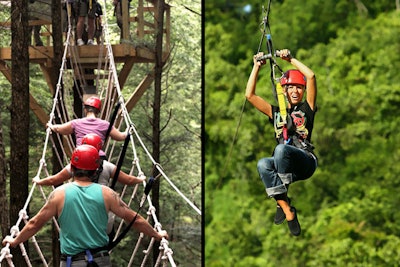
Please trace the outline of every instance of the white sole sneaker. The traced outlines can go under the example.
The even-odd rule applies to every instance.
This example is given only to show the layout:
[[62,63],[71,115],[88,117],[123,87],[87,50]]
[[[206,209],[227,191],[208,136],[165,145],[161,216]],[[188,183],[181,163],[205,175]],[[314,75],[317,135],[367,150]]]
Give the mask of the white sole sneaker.
[[83,40],[82,39],[78,39],[77,41],[77,45],[80,46],[84,45],[85,44]]

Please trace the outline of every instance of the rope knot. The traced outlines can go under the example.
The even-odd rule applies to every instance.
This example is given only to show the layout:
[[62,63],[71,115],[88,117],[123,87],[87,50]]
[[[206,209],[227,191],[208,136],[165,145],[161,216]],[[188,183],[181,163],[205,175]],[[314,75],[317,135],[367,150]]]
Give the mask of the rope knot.
[[10,252],[9,246],[5,246],[5,247],[1,249],[1,258],[12,258],[12,254]]
[[11,234],[11,236],[16,236],[19,232],[19,227],[15,225],[11,228],[10,232]]
[[19,217],[21,217],[23,219],[27,219],[30,217],[27,215],[27,211],[24,209],[23,209],[19,211]]
[[154,206],[150,206],[147,213],[149,215],[151,215],[151,212],[155,212],[156,210]]

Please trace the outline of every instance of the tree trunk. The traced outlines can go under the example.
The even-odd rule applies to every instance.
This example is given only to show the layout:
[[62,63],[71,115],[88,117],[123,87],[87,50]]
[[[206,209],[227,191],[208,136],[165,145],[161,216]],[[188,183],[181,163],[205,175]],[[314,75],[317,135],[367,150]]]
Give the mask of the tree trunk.
[[[9,215],[9,209],[6,191],[6,176],[7,164],[5,156],[4,145],[3,141],[2,120],[1,116],[2,112],[0,114],[0,210],[2,211],[0,214],[0,221],[2,237],[4,237],[9,234],[10,223],[8,213]],[[1,103],[0,106],[4,108],[4,103]]]
[[[28,195],[28,189],[29,139],[29,59],[28,48],[29,44],[28,21],[28,0],[13,0],[11,3],[11,14],[12,50],[12,100],[10,112],[11,112],[11,123],[10,142],[11,146],[10,173],[10,220],[11,224],[15,224],[19,217],[19,211],[24,205]],[[12,249],[14,266],[25,266],[26,264],[19,249]],[[23,225],[18,225],[21,230]]]
[[[56,78],[51,82],[54,84],[54,88],[57,88],[57,84],[62,61],[63,51],[63,42],[62,23],[60,23],[61,13],[61,1],[57,0],[52,0],[51,10],[52,18],[52,33],[53,45],[54,57],[52,63],[52,73],[51,77]],[[52,222],[52,251],[53,259],[52,263],[53,267],[58,267],[60,260],[60,249],[59,234],[56,226]],[[53,167],[53,173],[57,173],[64,167],[60,165],[54,150],[53,155],[52,161]],[[60,155],[62,155],[61,151],[62,151],[60,144],[56,143],[56,148],[59,152]]]
[[[162,77],[163,61],[162,57],[163,43],[163,34],[164,6],[164,0],[160,0],[156,2],[156,7],[155,7],[157,11],[155,15],[156,21],[156,27],[157,31],[156,38],[156,48],[155,55],[156,59],[155,66],[155,82],[154,87],[155,87],[153,107],[153,143],[152,141],[153,149],[152,156],[156,162],[160,162],[160,120],[161,98],[161,85]],[[152,194],[152,202],[156,210],[156,216],[160,222],[159,209],[159,193],[160,179],[157,179],[153,185]],[[153,249],[153,257],[154,263],[156,260],[159,253],[159,242],[155,242]],[[155,168],[154,178],[158,175],[158,171]]]

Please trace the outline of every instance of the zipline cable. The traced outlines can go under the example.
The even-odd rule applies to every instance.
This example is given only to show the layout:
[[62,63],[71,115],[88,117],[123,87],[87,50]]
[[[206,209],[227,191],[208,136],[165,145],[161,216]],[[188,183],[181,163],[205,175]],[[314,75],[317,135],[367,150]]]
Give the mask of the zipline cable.
[[[247,99],[245,98],[243,103],[241,111],[239,117],[235,132],[230,148],[227,156],[227,160],[225,162],[222,173],[224,174],[228,165],[230,162],[233,149],[234,146],[236,142],[243,115],[245,106],[247,101]],[[222,175],[216,187],[216,188],[220,188],[223,180],[223,179]]]

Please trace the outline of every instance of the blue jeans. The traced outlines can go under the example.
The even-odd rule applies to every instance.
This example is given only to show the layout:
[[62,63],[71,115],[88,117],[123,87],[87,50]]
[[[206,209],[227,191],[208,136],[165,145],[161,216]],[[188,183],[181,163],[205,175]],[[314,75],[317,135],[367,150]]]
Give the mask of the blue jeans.
[[317,165],[317,159],[309,153],[296,147],[290,145],[278,144],[274,151],[273,157],[263,158],[258,161],[257,167],[260,177],[264,184],[269,197],[273,197],[282,194],[287,193],[287,185],[300,180],[304,180],[312,176],[316,169]]

